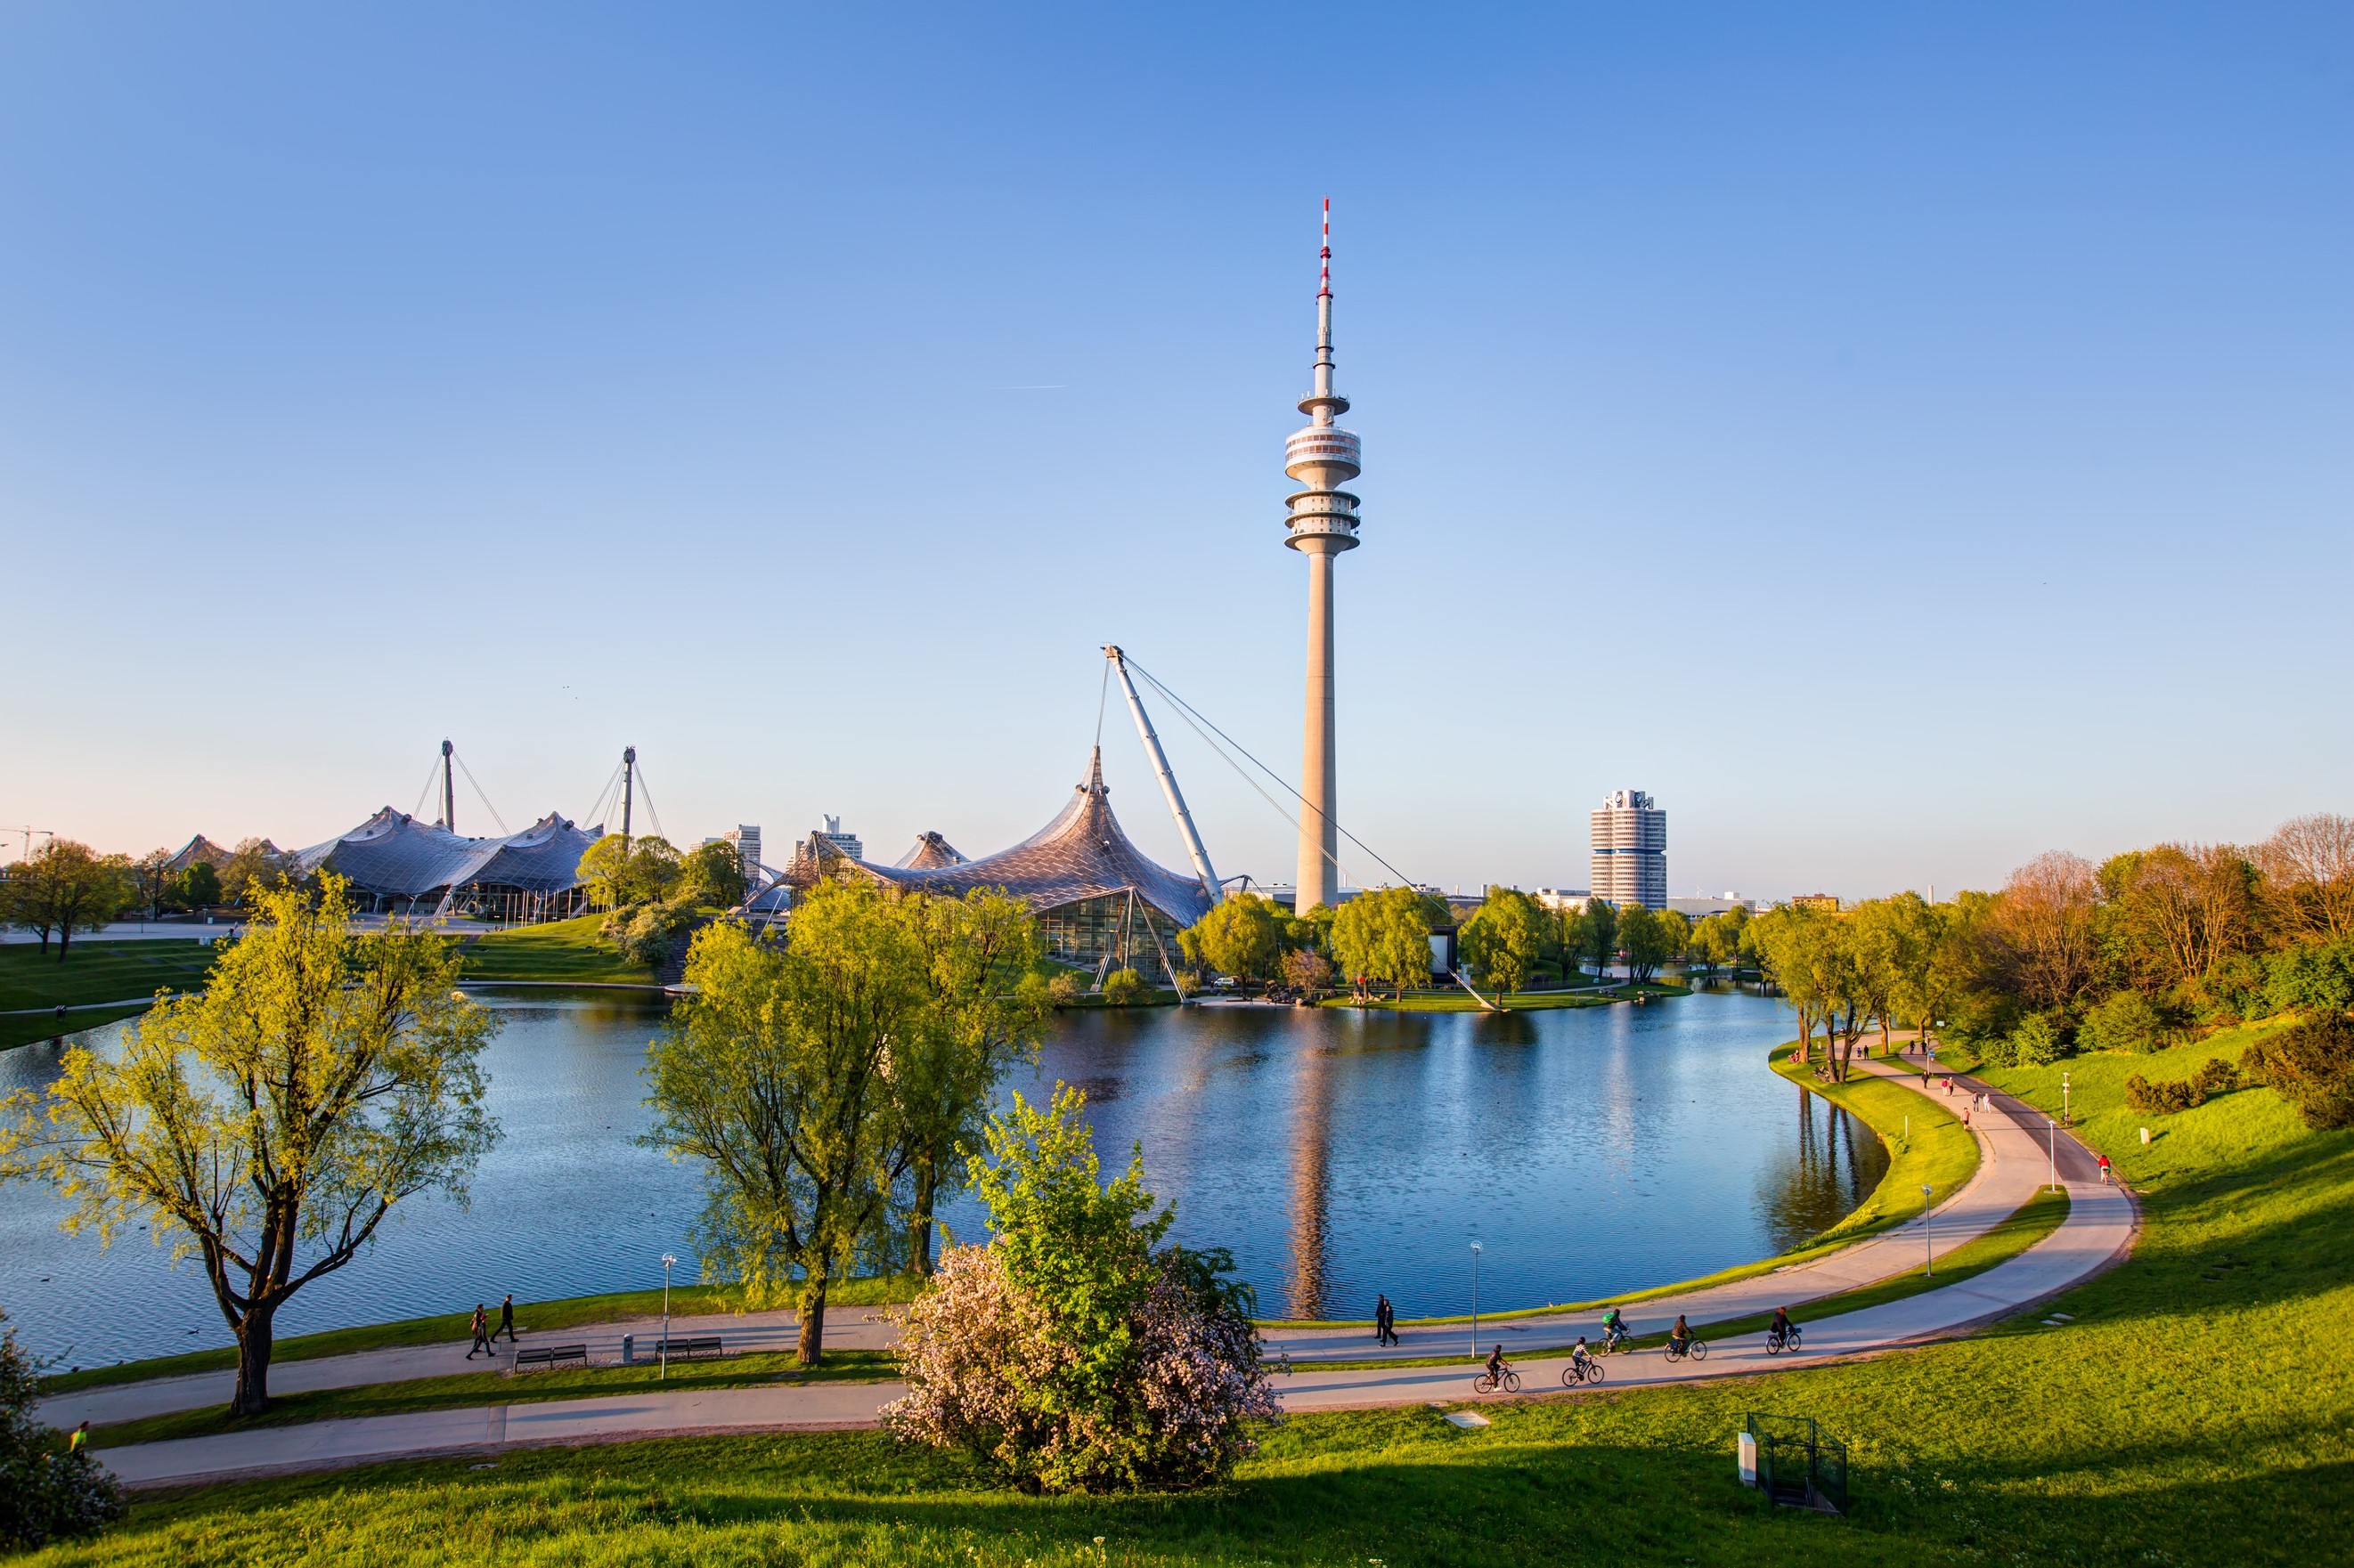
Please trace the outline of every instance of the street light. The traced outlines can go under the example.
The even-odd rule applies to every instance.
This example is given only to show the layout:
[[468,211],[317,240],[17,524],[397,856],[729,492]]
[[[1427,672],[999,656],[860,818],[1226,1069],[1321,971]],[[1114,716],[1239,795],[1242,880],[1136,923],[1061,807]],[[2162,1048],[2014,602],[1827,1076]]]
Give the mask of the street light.
[[1478,1355],[1477,1342],[1479,1338],[1477,1325],[1479,1292],[1479,1278],[1481,1245],[1476,1241],[1469,1245],[1473,1255],[1474,1272],[1471,1320],[1471,1348],[1474,1357]]
[[661,1259],[664,1271],[663,1326],[658,1380],[666,1380],[667,1359],[670,1322],[670,1292],[671,1272],[676,1261],[674,1255],[665,1253]]
[[2069,1111],[2070,1075],[2067,1070],[2063,1070],[2062,1079],[2063,1097],[2063,1107],[2062,1120],[2063,1124],[2073,1125]]
[[2056,1122],[2047,1118],[2048,1141],[2048,1185],[2057,1191],[2058,1185],[2056,1175]]
[[1934,1234],[1933,1216],[1929,1202],[1933,1189],[1930,1184],[1924,1183],[1921,1188],[1924,1199],[1925,1243],[1925,1277],[1934,1277]]

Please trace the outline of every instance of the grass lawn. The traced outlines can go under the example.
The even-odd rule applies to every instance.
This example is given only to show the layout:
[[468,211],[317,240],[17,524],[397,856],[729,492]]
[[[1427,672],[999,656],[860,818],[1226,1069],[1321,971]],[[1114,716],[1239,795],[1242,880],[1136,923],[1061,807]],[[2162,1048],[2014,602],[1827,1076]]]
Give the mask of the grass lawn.
[[597,934],[605,916],[594,914],[572,919],[512,928],[462,939],[465,977],[471,980],[593,982],[652,984],[655,979],[651,967],[629,963],[612,944]]
[[[2151,1057],[2070,1063],[2082,1123],[2143,1198],[2146,1230],[2132,1258],[2056,1303],[2074,1322],[2046,1329],[2033,1314],[1966,1340],[1845,1365],[1699,1385],[1482,1404],[1493,1425],[1458,1432],[1426,1407],[1294,1418],[1225,1487],[1185,1496],[1030,1498],[992,1483],[960,1458],[901,1449],[876,1434],[758,1436],[508,1452],[482,1472],[462,1459],[419,1462],[143,1499],[130,1521],[93,1542],[27,1556],[38,1564],[566,1563],[1046,1565],[1113,1564],[2324,1564],[2342,1562],[2354,1519],[2354,1131],[2311,1133],[2271,1090],[2249,1089],[2151,1124],[2158,1139],[2140,1146],[2116,1086],[2134,1069],[2172,1078],[2245,1043],[2241,1033]],[[1733,1438],[1744,1414],[1754,1409],[1814,1416],[1851,1448],[1854,1508],[1846,1520],[1776,1511],[1736,1483]],[[2042,1106],[2057,1070],[1996,1075]]]
[[[186,991],[202,987],[217,949],[194,938],[125,941],[79,941],[69,948],[61,965],[54,942],[45,957],[38,944],[0,944],[0,1014],[18,1010],[152,998],[158,990]],[[62,1029],[52,1015],[0,1016],[0,1049],[91,1027],[143,1011],[136,1006],[69,1013]]]
[[490,1404],[531,1403],[642,1393],[695,1391],[805,1383],[886,1381],[897,1375],[896,1358],[888,1351],[834,1350],[815,1368],[798,1368],[791,1351],[761,1352],[702,1360],[673,1360],[664,1379],[656,1365],[645,1362],[508,1374],[491,1371],[276,1396],[268,1413],[248,1421],[233,1420],[220,1405],[91,1428],[91,1444],[101,1447],[319,1421]]
[[[272,1363],[339,1355],[372,1350],[468,1341],[471,1310],[278,1339],[272,1350]],[[663,1291],[653,1289],[517,1304],[518,1328],[530,1331],[545,1331],[655,1317],[663,1311]],[[232,1368],[236,1365],[235,1350],[224,1347],[57,1374],[41,1380],[44,1394]],[[910,1300],[916,1286],[906,1277],[867,1277],[836,1282],[829,1290],[828,1311]],[[733,1290],[719,1287],[682,1284],[670,1292],[673,1317],[719,1315],[738,1310]]]

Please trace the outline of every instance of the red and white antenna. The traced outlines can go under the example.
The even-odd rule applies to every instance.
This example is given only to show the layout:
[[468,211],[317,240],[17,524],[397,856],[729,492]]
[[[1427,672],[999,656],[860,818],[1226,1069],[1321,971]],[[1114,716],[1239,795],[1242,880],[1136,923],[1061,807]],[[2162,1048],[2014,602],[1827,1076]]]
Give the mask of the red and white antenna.
[[1320,298],[1330,296],[1330,262],[1331,252],[1330,242],[1330,197],[1323,198],[1322,243],[1320,254]]

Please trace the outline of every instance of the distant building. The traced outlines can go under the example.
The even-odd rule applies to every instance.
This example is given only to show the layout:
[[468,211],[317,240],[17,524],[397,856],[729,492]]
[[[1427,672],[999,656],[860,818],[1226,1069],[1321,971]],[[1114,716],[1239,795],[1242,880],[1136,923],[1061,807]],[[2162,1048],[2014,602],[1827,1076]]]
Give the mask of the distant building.
[[1716,895],[1697,895],[1688,897],[1671,897],[1667,900],[1666,907],[1684,914],[1696,920],[1740,907],[1756,912],[1755,901],[1744,898],[1732,891]]
[[1649,794],[1638,790],[1623,789],[1613,792],[1590,816],[1592,893],[1617,906],[1636,903],[1655,910],[1667,907],[1668,889],[1665,856],[1667,830],[1665,810],[1656,808]]
[[722,837],[737,849],[747,888],[758,888],[761,881],[761,829],[757,825],[740,825]]
[[864,859],[862,841],[857,834],[842,832],[840,817],[828,814],[823,816],[824,826],[814,837],[823,840],[838,853],[854,860]]
[[1588,890],[1576,890],[1540,887],[1533,895],[1539,906],[1553,911],[1583,911],[1593,895]]
[[1797,895],[1788,900],[1792,907],[1835,914],[1840,910],[1840,901],[1837,896],[1823,892],[1810,895]]

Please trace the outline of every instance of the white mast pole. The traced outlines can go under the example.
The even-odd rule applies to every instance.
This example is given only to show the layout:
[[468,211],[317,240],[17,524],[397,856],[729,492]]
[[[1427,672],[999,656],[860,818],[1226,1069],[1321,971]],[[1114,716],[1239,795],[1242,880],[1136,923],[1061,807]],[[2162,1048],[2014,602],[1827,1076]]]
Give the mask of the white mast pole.
[[1121,650],[1116,645],[1103,649],[1122,683],[1125,698],[1197,876],[1213,906],[1221,900],[1220,885],[1159,740],[1127,670]]

